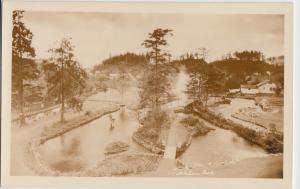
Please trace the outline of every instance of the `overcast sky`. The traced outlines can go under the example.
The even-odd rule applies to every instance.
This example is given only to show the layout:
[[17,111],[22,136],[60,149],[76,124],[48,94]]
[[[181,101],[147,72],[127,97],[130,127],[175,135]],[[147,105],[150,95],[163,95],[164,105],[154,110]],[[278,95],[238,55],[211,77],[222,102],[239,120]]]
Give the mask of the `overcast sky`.
[[191,52],[195,53],[199,48],[204,47],[209,50],[208,61],[216,60],[229,52],[244,50],[261,50],[267,57],[283,55],[283,38],[284,18],[280,15],[246,15],[226,14],[228,15],[214,14],[207,15],[201,14],[147,14],[101,13],[71,13],[49,12],[25,12],[23,22],[34,33],[33,44],[36,50],[37,58],[45,58],[49,57],[48,49],[54,46],[64,37],[72,37],[72,42],[75,46],[75,55],[78,61],[85,67],[90,67],[98,63],[112,55],[129,52],[144,53],[147,51],[140,45],[147,37],[148,33],[159,27],[173,29],[174,36],[167,38],[169,45],[167,48],[175,59],[186,52]]

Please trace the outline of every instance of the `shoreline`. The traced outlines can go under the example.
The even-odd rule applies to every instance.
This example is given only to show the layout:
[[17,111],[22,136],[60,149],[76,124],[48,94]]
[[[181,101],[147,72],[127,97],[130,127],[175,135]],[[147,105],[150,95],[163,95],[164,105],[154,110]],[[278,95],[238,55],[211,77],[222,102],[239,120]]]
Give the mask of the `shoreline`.
[[39,146],[43,144],[47,141],[54,138],[62,135],[72,130],[85,125],[86,124],[95,120],[110,113],[118,111],[121,107],[114,105],[116,106],[109,110],[100,110],[95,113],[91,115],[85,115],[78,117],[74,118],[68,122],[64,124],[56,124],[47,128],[43,130],[41,135],[37,138],[32,139],[29,144],[28,148],[29,154],[32,156],[27,158],[29,158],[33,161],[35,161],[35,165],[31,166],[30,166],[34,171],[40,175],[52,175],[56,176],[61,173],[58,172],[60,171],[55,171],[49,168],[44,162],[41,158],[41,156],[39,152]]
[[115,105],[113,105],[117,107],[114,107],[110,110],[103,110],[97,111],[97,112],[90,115],[85,115],[75,118],[72,120],[65,123],[57,123],[52,126],[45,128],[41,135],[40,140],[41,144],[42,144],[51,139],[62,135],[65,133],[89,123],[108,114],[115,112],[120,110],[120,106]]
[[183,111],[184,113],[189,114],[193,114],[211,123],[220,128],[228,130],[231,130],[248,141],[261,147],[268,152],[272,154],[281,153],[283,152],[283,134],[274,133],[268,132],[258,132],[252,129],[244,127],[240,124],[236,123],[231,120],[227,119],[222,116],[216,115],[215,113],[208,109],[204,107],[199,106],[195,103],[191,103],[185,107]]
[[[155,170],[159,163],[159,161],[162,157],[162,155],[151,153],[142,153],[136,152],[132,153],[124,152],[117,154],[108,155],[103,159],[97,161],[95,165],[91,167],[81,170],[74,171],[64,172],[50,168],[43,160],[39,150],[39,146],[51,139],[59,136],[72,130],[82,126],[94,120],[113,112],[120,110],[120,106],[117,106],[108,111],[102,110],[97,112],[92,115],[86,115],[75,118],[66,124],[62,125],[58,124],[53,126],[51,130],[45,130],[40,137],[32,139],[28,147],[29,154],[28,154],[27,158],[30,162],[34,161],[36,163],[30,163],[30,169],[32,169],[35,174],[42,176],[79,176],[77,177],[86,176],[94,177],[107,176],[117,176],[131,174],[136,174],[142,172],[150,172]],[[117,164],[112,162],[119,162],[120,160],[121,164]],[[76,121],[81,120],[79,123]],[[75,121],[78,124],[74,124]],[[132,162],[136,162],[133,165]],[[110,168],[113,166],[113,169]],[[106,171],[102,171],[105,169]]]

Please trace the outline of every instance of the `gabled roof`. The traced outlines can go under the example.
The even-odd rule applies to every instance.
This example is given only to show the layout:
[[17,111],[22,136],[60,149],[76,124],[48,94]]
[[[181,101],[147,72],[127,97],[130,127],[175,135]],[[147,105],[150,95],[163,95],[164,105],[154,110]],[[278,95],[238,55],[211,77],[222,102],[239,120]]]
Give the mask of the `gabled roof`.
[[257,86],[255,85],[248,85],[244,84],[246,85],[241,85],[241,88],[248,88],[253,89],[257,89]]
[[265,84],[270,83],[270,80],[266,80],[257,84],[257,87],[259,87]]

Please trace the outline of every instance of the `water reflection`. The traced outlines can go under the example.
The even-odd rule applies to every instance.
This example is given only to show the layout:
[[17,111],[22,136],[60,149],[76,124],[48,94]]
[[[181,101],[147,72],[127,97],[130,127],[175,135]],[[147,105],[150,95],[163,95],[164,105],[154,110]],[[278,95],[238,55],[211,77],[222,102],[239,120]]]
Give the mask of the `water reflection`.
[[[82,127],[73,130],[59,137],[50,140],[41,146],[41,152],[43,157],[48,164],[52,166],[52,168],[62,171],[70,171],[73,164],[80,165],[81,168],[86,168],[92,166],[101,159],[105,158],[104,149],[109,143],[119,141],[127,142],[130,146],[130,151],[135,151],[144,152],[144,149],[132,141],[131,137],[133,132],[136,130],[139,124],[136,118],[136,113],[124,107],[124,109],[111,114],[115,120],[114,129],[110,131],[110,124],[109,115],[104,116]],[[74,166],[74,170],[78,169],[78,166]],[[70,166],[70,168],[65,168]]]
[[255,145],[250,144],[250,143],[233,132],[229,130],[220,129],[211,125],[206,122],[207,125],[216,129],[208,133],[207,135],[198,137],[193,139],[191,144],[187,151],[179,158],[186,164],[193,167],[201,165],[221,164],[225,164],[234,161],[236,161],[247,158],[264,156],[268,154],[264,150],[259,147]]

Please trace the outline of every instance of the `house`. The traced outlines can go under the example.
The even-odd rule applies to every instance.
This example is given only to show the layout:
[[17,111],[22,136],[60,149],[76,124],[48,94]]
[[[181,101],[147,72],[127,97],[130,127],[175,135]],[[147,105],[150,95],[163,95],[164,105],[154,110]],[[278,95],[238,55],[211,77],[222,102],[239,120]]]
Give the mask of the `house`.
[[241,85],[240,88],[240,92],[243,94],[275,94],[276,89],[277,87],[275,83],[272,83],[268,80],[266,80],[262,82],[257,84],[258,85],[248,85],[250,84],[245,85]]
[[258,91],[259,93],[264,94],[274,94],[276,90],[277,87],[275,83],[272,83],[268,80],[266,80],[262,82],[258,84],[257,83]]
[[243,94],[255,94],[259,93],[258,89],[256,85],[241,85],[240,88],[240,92]]

